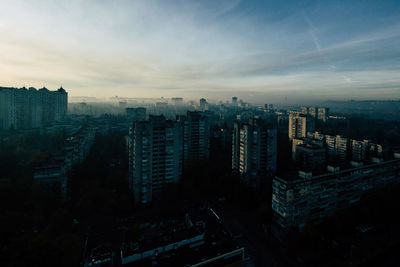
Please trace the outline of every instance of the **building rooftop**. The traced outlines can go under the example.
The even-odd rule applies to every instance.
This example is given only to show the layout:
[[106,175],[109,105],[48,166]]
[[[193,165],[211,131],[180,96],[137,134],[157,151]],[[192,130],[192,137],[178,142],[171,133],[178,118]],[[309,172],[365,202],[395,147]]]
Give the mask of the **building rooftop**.
[[355,168],[353,167],[349,167],[345,169],[335,172],[331,172],[325,171],[321,174],[313,176],[310,178],[305,179],[300,177],[297,171],[290,171],[282,173],[280,177],[276,176],[273,178],[283,182],[300,183],[307,181],[314,181],[326,179],[330,179],[335,177],[339,177],[348,175],[352,172],[358,172],[367,171],[371,169],[376,169],[384,166],[388,166],[392,165],[400,167],[400,159],[394,159],[388,161],[377,163],[373,163],[359,167]]

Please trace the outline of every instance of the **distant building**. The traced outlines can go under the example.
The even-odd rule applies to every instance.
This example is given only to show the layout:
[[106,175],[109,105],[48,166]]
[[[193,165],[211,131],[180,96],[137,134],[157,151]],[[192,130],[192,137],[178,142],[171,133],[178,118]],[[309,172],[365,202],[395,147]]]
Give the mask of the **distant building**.
[[91,106],[89,105],[85,102],[80,102],[82,103],[78,103],[75,107],[75,111],[80,114],[88,115],[91,114]]
[[129,184],[130,188],[133,193],[135,201],[139,203],[146,203],[152,201],[154,195],[161,192],[167,184],[179,182],[182,171],[182,132],[178,123],[173,121],[168,120],[162,115],[158,116],[150,115],[149,121],[144,121],[136,122],[130,130],[131,138],[131,142],[129,162]]
[[301,109],[300,113],[304,115],[309,115],[309,107],[301,107]]
[[206,99],[202,98],[200,100],[200,105],[199,107],[201,112],[204,112],[208,110],[208,103]]
[[261,119],[250,119],[248,123],[235,123],[232,142],[232,169],[237,170],[245,181],[249,178],[256,177],[258,178],[266,173],[270,173],[276,170],[277,137],[277,131],[272,125]]
[[317,119],[321,120],[325,122],[329,116],[329,108],[320,108],[322,107],[318,108]]
[[369,144],[369,141],[367,140],[361,140],[363,141],[355,140],[351,140],[351,148],[352,152],[351,154],[352,160],[358,162],[362,162],[367,160]]
[[329,116],[329,108],[319,107],[301,107],[301,111],[300,113],[304,115],[308,115],[316,119],[317,119],[325,121]]
[[133,122],[142,121],[146,120],[146,108],[142,107],[137,107],[139,108],[127,108],[125,109],[126,113],[127,121],[132,123]]
[[183,105],[183,98],[181,97],[173,97],[172,99],[171,97],[172,104],[176,106]]
[[270,113],[274,111],[274,109],[273,104],[265,104],[264,108],[265,112]]
[[308,110],[308,115],[309,115],[314,118],[317,118],[318,114],[318,107],[309,107]]
[[32,87],[28,89],[24,87],[20,89],[0,87],[0,128],[5,129],[9,129],[12,127],[15,129],[23,129],[38,128],[44,126],[50,126],[60,121],[64,120],[67,114],[68,96],[67,92],[62,87],[56,91],[50,91],[46,88],[43,88],[37,91],[36,89]]
[[342,161],[343,161],[347,160],[348,154],[348,145],[349,141],[348,138],[346,138],[340,135],[335,136],[327,135],[325,137],[326,148],[327,147],[328,156],[331,160],[336,158]]
[[286,230],[294,228],[302,228],[306,223],[311,222],[318,223],[333,215],[338,211],[352,206],[359,202],[362,196],[369,192],[392,185],[400,183],[400,159],[354,168],[316,176],[298,176],[294,174],[283,178],[277,177],[273,178],[272,208],[274,212],[274,221],[281,229]]
[[233,98],[232,96],[232,106],[237,107],[238,105],[238,99],[235,95]]
[[289,114],[289,139],[292,140],[293,138],[297,138],[297,139],[301,138],[305,138],[307,136],[307,132],[313,132],[315,127],[314,120],[312,117],[302,114]]
[[383,150],[382,145],[374,143],[370,143],[369,146],[369,156],[372,157],[382,157],[383,155]]

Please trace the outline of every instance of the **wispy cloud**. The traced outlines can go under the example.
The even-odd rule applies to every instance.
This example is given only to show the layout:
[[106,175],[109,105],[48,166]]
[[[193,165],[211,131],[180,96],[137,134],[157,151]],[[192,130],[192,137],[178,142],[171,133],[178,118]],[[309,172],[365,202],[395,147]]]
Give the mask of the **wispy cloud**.
[[309,32],[315,45],[317,50],[320,51],[321,49],[320,41],[319,40],[316,33],[317,31],[317,29],[313,24],[305,12],[303,10],[303,15],[309,27]]

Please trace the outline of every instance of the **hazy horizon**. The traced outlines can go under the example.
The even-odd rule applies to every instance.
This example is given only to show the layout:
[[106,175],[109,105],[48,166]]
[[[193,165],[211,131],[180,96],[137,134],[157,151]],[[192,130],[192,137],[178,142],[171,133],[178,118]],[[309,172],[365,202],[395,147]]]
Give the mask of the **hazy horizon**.
[[0,11],[0,76],[1,86],[21,87],[25,85],[40,88],[44,86],[53,90],[62,85],[72,97],[83,96],[105,98],[116,96],[133,98],[182,97],[189,100],[204,97],[211,100],[228,100],[235,95],[250,103],[263,102],[386,99],[400,99],[400,4],[396,1],[354,3],[354,1],[337,1],[331,4],[324,1],[290,1],[283,3],[272,1],[203,1],[62,1],[41,0],[37,1],[5,0]]

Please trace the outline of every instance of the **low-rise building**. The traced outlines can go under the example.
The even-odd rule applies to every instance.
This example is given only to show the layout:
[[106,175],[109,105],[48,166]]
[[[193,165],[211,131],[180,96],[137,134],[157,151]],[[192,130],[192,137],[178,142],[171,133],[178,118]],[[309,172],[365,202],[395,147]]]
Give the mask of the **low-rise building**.
[[274,212],[274,222],[285,230],[301,227],[308,222],[320,222],[330,216],[333,216],[338,210],[347,208],[359,202],[362,196],[372,191],[392,185],[400,183],[400,159],[396,159],[385,162],[378,163],[316,176],[305,176],[301,177],[296,174],[285,177],[274,177],[273,182],[272,207]]
[[94,129],[85,127],[81,129],[73,135],[67,138],[64,143],[64,147],[59,151],[50,156],[47,160],[38,166],[35,167],[33,176],[35,183],[39,184],[46,190],[59,192],[62,199],[67,199],[68,193],[68,178],[71,172],[72,168],[78,164],[83,163],[89,153],[94,141],[95,133]]

